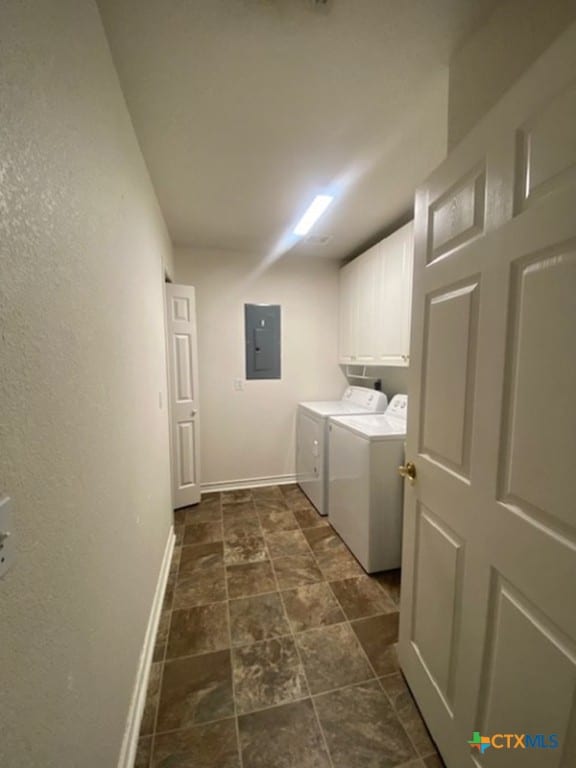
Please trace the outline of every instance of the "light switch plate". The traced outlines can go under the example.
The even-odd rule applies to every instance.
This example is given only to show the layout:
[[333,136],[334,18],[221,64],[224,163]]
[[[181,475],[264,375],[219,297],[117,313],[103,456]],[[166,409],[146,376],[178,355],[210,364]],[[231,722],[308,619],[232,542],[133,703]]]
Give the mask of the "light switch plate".
[[2,578],[13,565],[15,554],[15,548],[13,524],[13,512],[14,504],[12,499],[6,495],[0,498],[0,578]]

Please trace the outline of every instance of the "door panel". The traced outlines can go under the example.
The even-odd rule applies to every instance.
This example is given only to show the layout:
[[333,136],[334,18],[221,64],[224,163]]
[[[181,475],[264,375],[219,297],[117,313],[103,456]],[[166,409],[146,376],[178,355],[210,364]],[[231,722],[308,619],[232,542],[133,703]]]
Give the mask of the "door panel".
[[[418,191],[416,199],[412,353],[410,376],[407,459],[416,463],[416,484],[405,488],[403,578],[399,652],[402,668],[449,768],[469,766],[576,766],[576,359],[574,339],[576,324],[576,28],[574,24],[518,83]],[[558,749],[489,749],[482,755],[467,744],[474,732],[558,735]]]
[[461,246],[483,232],[484,227],[485,169],[481,166],[474,169],[456,182],[449,190],[442,195],[429,207],[428,252],[427,260],[429,264],[435,261],[454,249]]
[[197,386],[198,376],[197,348],[194,287],[166,284],[167,347],[168,353],[170,425],[172,456],[173,501],[175,508],[197,503],[200,499],[199,458],[199,406]]
[[[576,688],[576,657],[574,643],[565,637],[536,606],[495,572],[491,593],[484,685],[479,697],[479,728],[485,733],[526,733],[547,735],[556,734],[561,744],[565,744],[575,715],[572,710]],[[565,766],[561,751],[522,751],[511,753],[503,763],[507,766]]]
[[519,158],[518,167],[517,202],[516,207],[518,212],[560,186],[576,182],[576,132],[570,118],[576,110],[576,88],[571,87],[547,103],[519,129],[517,138]]
[[541,516],[547,514],[568,525],[574,525],[574,514],[565,505],[566,496],[576,499],[576,474],[573,470],[576,453],[576,421],[573,414],[566,412],[563,406],[576,390],[576,356],[565,354],[573,345],[576,326],[576,299],[573,292],[576,281],[576,248],[573,243],[514,263],[511,285],[512,310],[509,331],[509,372],[505,380],[506,396],[503,415],[501,477],[501,495],[504,500],[514,503],[526,512]]
[[479,283],[474,280],[458,288],[453,287],[427,299],[424,333],[424,366],[422,374],[424,399],[421,409],[421,453],[426,453],[465,477],[469,475],[469,466],[474,386],[474,374],[477,352],[478,301]]
[[457,662],[456,644],[460,620],[460,609],[459,578],[463,563],[464,552],[463,543],[455,533],[447,528],[446,524],[422,505],[418,505],[417,538],[415,564],[416,576],[414,592],[414,614],[412,642],[431,681],[438,689],[445,706],[452,711],[453,685]]
[[176,334],[174,337],[174,361],[176,385],[176,390],[175,394],[176,400],[179,404],[189,404],[193,399],[192,365],[191,364],[191,338],[189,334]]

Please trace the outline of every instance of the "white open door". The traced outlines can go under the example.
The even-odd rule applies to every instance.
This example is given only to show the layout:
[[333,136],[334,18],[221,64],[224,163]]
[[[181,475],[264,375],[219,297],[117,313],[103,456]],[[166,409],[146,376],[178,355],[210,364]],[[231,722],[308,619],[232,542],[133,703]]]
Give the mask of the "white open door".
[[172,452],[173,505],[177,508],[198,503],[201,495],[199,473],[199,422],[197,338],[194,288],[190,286],[166,284],[166,314],[169,385],[169,405]]
[[[416,482],[406,481],[400,645],[401,666],[448,767],[501,766],[516,768],[566,768],[576,765],[576,26],[572,26],[516,85],[418,191],[416,201],[412,352],[407,458],[416,465]],[[484,750],[468,742],[498,735]]]

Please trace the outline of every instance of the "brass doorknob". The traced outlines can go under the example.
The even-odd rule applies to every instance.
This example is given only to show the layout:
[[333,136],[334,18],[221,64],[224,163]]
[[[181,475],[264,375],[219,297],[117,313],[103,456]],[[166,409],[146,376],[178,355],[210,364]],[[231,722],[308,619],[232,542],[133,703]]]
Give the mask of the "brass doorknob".
[[413,462],[407,462],[406,464],[398,467],[398,473],[403,477],[408,478],[411,483],[415,482],[416,476],[416,468]]

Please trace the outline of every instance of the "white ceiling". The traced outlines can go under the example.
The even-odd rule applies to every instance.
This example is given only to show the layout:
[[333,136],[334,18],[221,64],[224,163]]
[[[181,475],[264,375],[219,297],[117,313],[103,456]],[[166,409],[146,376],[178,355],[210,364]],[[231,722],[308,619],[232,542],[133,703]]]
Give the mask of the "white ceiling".
[[316,193],[330,187],[337,190],[337,200],[313,232],[331,237],[326,245],[297,244],[292,252],[342,258],[407,216],[416,186],[442,159],[446,150],[447,67],[451,54],[496,4],[497,0],[332,0],[326,10],[315,10],[313,0],[97,0],[133,120],[174,244],[271,255],[293,245],[284,238]]

